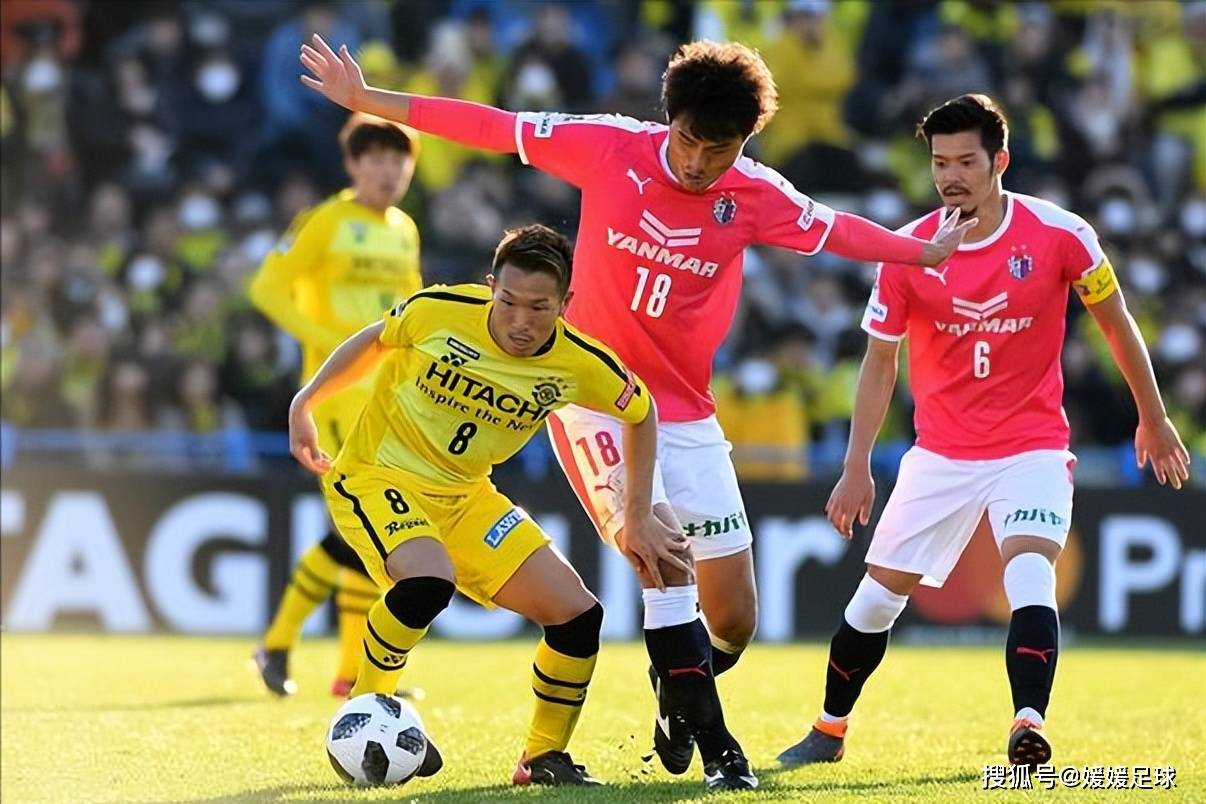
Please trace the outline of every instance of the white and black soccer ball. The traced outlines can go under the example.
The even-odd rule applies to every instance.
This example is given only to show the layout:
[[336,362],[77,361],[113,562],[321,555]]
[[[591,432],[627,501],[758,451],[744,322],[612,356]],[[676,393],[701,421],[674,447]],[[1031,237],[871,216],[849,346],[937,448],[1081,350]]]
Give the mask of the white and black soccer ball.
[[428,743],[421,717],[411,704],[393,695],[365,694],[351,699],[343,704],[332,719],[327,736],[327,753],[334,770],[345,782],[356,785],[401,785],[413,778],[419,771],[428,749]]

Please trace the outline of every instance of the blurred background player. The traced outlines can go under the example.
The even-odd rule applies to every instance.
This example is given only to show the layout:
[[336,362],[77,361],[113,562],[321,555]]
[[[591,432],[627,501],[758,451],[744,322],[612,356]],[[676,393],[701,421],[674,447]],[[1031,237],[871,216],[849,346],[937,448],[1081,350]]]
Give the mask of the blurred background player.
[[[298,216],[276,250],[270,253],[250,284],[250,295],[256,307],[303,346],[302,382],[311,378],[335,347],[422,286],[419,264],[419,232],[413,220],[394,205],[405,195],[414,173],[418,139],[414,132],[394,122],[362,114],[352,114],[338,137],[352,186]],[[300,636],[304,622],[313,611],[335,593],[340,635],[340,659],[331,691],[334,696],[345,697],[355,681],[368,608],[380,594],[355,552],[333,530],[303,554],[292,572],[274,618],[253,656],[265,686],[279,696],[297,691],[288,669],[288,653]],[[371,376],[326,401],[314,411],[320,445],[330,454],[338,453],[371,391]]]
[[1006,752],[1012,765],[1049,764],[1052,752],[1043,727],[1060,649],[1054,565],[1067,539],[1072,512],[1074,455],[1069,450],[1069,426],[1062,408],[1063,379],[1061,361],[1069,287],[1076,292],[1103,333],[1134,398],[1140,417],[1133,444],[1139,467],[1150,462],[1158,482],[1179,489],[1188,478],[1189,456],[1166,412],[1145,345],[1125,303],[1113,269],[1091,227],[1081,217],[1035,197],[1003,191],[1001,179],[1010,162],[1007,121],[991,98],[964,94],[931,111],[917,128],[930,147],[933,179],[944,206],[907,225],[904,231],[923,237],[942,226],[944,219],[973,214],[979,221],[957,253],[938,269],[919,272],[898,264],[882,264],[862,321],[870,340],[859,377],[845,469],[826,506],[830,521],[849,539],[855,517],[866,526],[875,500],[869,454],[896,384],[900,339],[909,337],[909,377],[916,405],[917,442],[905,457],[867,553],[867,572],[853,595],[831,643],[823,711],[807,737],[778,756],[785,766],[841,760],[849,715],[865,683],[885,655],[891,629],[918,583],[941,587],[979,526],[989,528],[1001,554],[1004,588],[1011,610],[1005,660],[1015,712]]
[[[642,572],[646,641],[652,665],[649,675],[660,702],[654,735],[656,753],[670,773],[686,771],[697,740],[706,767],[726,767],[725,774],[757,784],[741,749],[725,726],[713,675],[732,667],[754,634],[757,608],[751,552],[752,537],[725,438],[718,424],[709,385],[715,353],[731,325],[740,291],[743,249],[758,242],[813,254],[823,249],[851,258],[937,265],[954,249],[970,222],[937,230],[933,242],[893,233],[858,216],[833,211],[796,191],[781,175],[741,154],[746,142],[776,113],[777,101],[773,78],[758,54],[741,44],[700,41],[680,47],[664,74],[662,95],[668,126],[621,117],[509,112],[465,101],[390,92],[366,86],[361,69],[344,45],[337,54],[317,35],[302,49],[303,81],[336,103],[409,123],[417,129],[490,151],[518,153],[522,160],[583,190],[575,290],[589,302],[570,309],[570,321],[612,345],[648,382],[664,418],[655,500],[670,505],[690,538],[699,578],[671,576],[664,591]],[[603,539],[624,546],[633,536],[624,532],[622,459],[616,447],[620,426],[603,416],[571,406],[550,418],[550,432],[560,464]]]
[[[412,650],[458,589],[481,605],[514,611],[544,627],[531,672],[535,709],[524,751],[513,777],[513,784],[598,785],[565,751],[583,705],[598,653],[603,608],[540,527],[489,482],[492,467],[513,455],[532,437],[552,410],[574,402],[622,419],[632,526],[646,537],[634,560],[647,565],[663,560],[686,571],[686,542],[673,518],[658,519],[651,502],[658,423],[650,394],[608,349],[561,321],[570,297],[572,248],[567,238],[544,226],[533,225],[506,232],[496,251],[487,285],[434,286],[418,293],[341,345],[296,397],[290,413],[291,451],[305,467],[321,475],[332,520],[386,592],[372,605],[354,695],[392,692]],[[333,466],[320,445],[312,414],[333,392],[363,380],[380,363],[373,394]]]

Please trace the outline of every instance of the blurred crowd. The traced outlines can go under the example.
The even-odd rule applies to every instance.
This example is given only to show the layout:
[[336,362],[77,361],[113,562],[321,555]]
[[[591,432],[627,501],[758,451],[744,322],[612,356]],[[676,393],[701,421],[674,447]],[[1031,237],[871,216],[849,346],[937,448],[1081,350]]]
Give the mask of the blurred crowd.
[[[1042,196],[1085,216],[1102,236],[1150,348],[1172,416],[1198,455],[1206,449],[1206,2],[1067,0],[1028,4],[993,0],[703,0],[578,0],[561,4],[498,0],[202,0],[109,3],[98,0],[5,0],[0,6],[2,175],[0,229],[2,417],[8,426],[114,432],[280,430],[296,380],[298,353],[246,301],[245,283],[295,214],[344,185],[336,134],[346,115],[298,83],[297,47],[312,31],[354,50],[373,84],[524,109],[609,112],[659,120],[659,73],[676,44],[692,38],[737,39],[761,50],[777,78],[782,110],[746,152],[780,170],[805,193],[895,228],[935,205],[925,146],[912,135],[917,120],[930,106],[965,91],[988,92],[1001,102],[1012,124],[1008,189]],[[747,477],[799,478],[808,473],[809,454],[841,454],[865,337],[858,329],[874,266],[755,248],[747,256],[742,310],[717,364],[716,391],[740,469]],[[486,156],[425,136],[413,188],[401,204],[419,223],[426,282],[479,279],[503,227],[536,219],[574,235],[577,191],[508,157]],[[1066,403],[1076,445],[1125,443],[1133,436],[1134,406],[1089,317],[1072,301],[1065,354]],[[911,405],[903,380],[883,436],[900,444],[911,436]]]

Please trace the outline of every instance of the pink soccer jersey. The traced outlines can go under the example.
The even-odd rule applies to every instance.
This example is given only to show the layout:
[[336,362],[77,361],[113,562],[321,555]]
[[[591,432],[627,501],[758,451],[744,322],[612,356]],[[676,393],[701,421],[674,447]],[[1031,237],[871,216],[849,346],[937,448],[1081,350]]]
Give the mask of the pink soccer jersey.
[[575,294],[566,315],[573,324],[612,347],[651,389],[661,421],[692,421],[710,416],[716,407],[709,389],[713,358],[732,322],[741,287],[743,249],[755,243],[781,246],[811,255],[822,248],[834,222],[834,211],[798,192],[775,171],[743,156],[704,194],[681,190],[666,162],[667,126],[610,115],[581,117],[546,113],[521,113],[516,116],[516,147],[522,160],[583,189],[582,207],[571,288]]
[[[1092,229],[1083,219],[1044,200],[1007,192],[1005,217],[997,230],[983,241],[962,244],[957,252],[937,269],[891,264],[882,264],[861,325],[870,335],[889,340],[908,338],[910,383],[915,402],[915,422],[918,446],[953,459],[997,459],[1036,449],[1067,449],[1070,429],[1062,407],[1063,382],[1060,358],[1065,332],[1065,317],[1070,285],[1091,304],[1115,292],[1113,273]],[[937,210],[901,229],[924,238],[935,231],[944,212]]]

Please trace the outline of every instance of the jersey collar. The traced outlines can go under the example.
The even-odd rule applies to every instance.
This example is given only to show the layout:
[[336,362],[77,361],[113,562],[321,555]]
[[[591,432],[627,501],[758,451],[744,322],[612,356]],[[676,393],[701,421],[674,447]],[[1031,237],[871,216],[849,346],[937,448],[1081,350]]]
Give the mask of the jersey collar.
[[1005,211],[1001,221],[996,229],[987,237],[982,240],[971,243],[961,243],[958,247],[958,251],[977,251],[991,246],[1004,235],[1010,225],[1014,208],[1014,195],[1008,191],[1002,191],[1005,198]]

